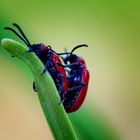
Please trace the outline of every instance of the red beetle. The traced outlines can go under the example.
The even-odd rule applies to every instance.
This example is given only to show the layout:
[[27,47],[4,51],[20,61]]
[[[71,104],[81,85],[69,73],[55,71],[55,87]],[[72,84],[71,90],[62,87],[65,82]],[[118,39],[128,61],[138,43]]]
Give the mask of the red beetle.
[[[39,44],[30,44],[30,43],[25,35],[21,29],[17,24],[13,24],[19,31],[21,34],[21,35],[19,34],[13,29],[9,27],[5,27],[6,30],[9,30],[16,34],[28,47],[29,48],[28,52],[34,52],[39,58],[41,60],[45,67],[42,73],[46,73],[45,72],[47,69],[48,71],[52,77],[55,83],[60,96],[61,100],[64,100],[61,98],[65,95],[62,95],[67,91],[68,85],[68,79],[65,71],[64,68],[58,65],[55,64],[58,63],[62,64],[60,59],[56,53],[52,50],[50,46],[47,46],[41,43]],[[35,84],[33,81],[33,88],[36,92],[37,90],[35,86]]]
[[73,49],[70,53],[62,53],[67,55],[63,60],[65,64],[65,65],[58,63],[58,65],[62,65],[60,66],[65,67],[68,73],[68,82],[69,86],[67,91],[64,95],[64,97],[63,104],[66,111],[67,112],[73,112],[77,110],[81,105],[83,102],[85,98],[88,86],[89,78],[89,73],[86,67],[86,66],[85,62],[83,58],[78,56],[75,54],[72,53],[77,49],[81,47],[87,47],[86,43],[75,47]]

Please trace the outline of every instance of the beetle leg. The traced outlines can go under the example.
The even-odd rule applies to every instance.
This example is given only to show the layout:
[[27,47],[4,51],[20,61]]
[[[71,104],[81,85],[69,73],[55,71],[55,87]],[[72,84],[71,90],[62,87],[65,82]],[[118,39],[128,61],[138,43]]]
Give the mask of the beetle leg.
[[45,68],[42,70],[41,75],[43,75],[47,70],[46,65]]
[[63,96],[62,100],[57,104],[60,105],[66,100],[67,100],[68,97],[71,92],[75,90],[79,89],[84,85],[79,85],[81,86],[77,86],[69,88],[68,89],[63,95]]
[[46,46],[54,53],[57,54],[53,49],[52,51],[51,45]]
[[37,91],[37,87],[36,89],[35,81],[33,81],[33,89],[36,93]]
[[48,70],[49,64],[51,60],[51,55],[48,60],[47,60],[45,64],[45,68],[42,70],[41,75],[43,74]]
[[64,74],[60,73],[57,75],[61,78],[65,77],[64,76]]
[[68,91],[67,91],[62,95],[63,97],[60,96],[60,102],[57,104],[60,105],[68,98],[66,96],[65,98],[65,93],[66,95]]
[[[67,93],[69,93],[79,89],[84,86],[85,86],[85,83],[81,82],[77,81],[79,82],[75,82],[72,84],[77,86],[74,86],[67,89]],[[78,84],[79,85],[77,85],[77,84]],[[64,93],[64,95],[65,95],[65,94]]]
[[60,84],[60,87],[58,91],[60,96],[60,102],[57,104],[59,105],[65,101],[65,99],[64,95],[65,93],[66,95],[67,90],[64,94],[62,93],[63,88],[62,88],[64,84],[65,80],[64,74],[60,74],[58,75],[62,78],[63,76],[63,79]]
[[69,88],[68,89],[63,95],[63,96],[62,100],[57,104],[60,105],[66,100],[67,100],[68,97],[71,92],[79,89],[84,86],[83,84],[81,85]]
[[63,67],[68,67],[77,66],[81,65],[79,63],[75,63],[69,64],[64,65],[58,62],[56,62],[56,64]]
[[61,96],[63,88],[63,87],[65,80],[64,74],[60,74],[62,73],[58,74],[58,76],[61,80],[62,78],[64,79],[59,81],[62,82],[58,84],[60,84],[59,90],[58,91],[60,96]]
[[61,99],[59,103],[58,101],[58,105],[61,105],[64,101],[64,97],[62,100]]
[[74,83],[79,85],[80,86],[84,86],[87,85],[83,82],[79,81],[75,81]]
[[64,62],[65,58],[61,56],[61,58]]
[[74,87],[68,88],[68,92],[72,92],[73,91],[79,89],[85,85],[79,85]]

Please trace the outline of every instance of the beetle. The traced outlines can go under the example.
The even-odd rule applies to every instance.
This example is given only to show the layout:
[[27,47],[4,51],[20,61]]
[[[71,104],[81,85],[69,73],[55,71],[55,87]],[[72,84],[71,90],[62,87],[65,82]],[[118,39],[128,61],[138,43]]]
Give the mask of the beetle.
[[[54,81],[56,86],[59,93],[60,98],[62,101],[63,94],[67,91],[68,85],[68,79],[65,71],[64,68],[58,65],[55,64],[58,63],[62,64],[62,63],[56,52],[51,49],[51,46],[47,46],[42,43],[38,44],[31,44],[19,26],[20,25],[18,25],[14,23],[13,26],[14,26],[19,30],[20,34],[13,29],[9,27],[5,27],[6,30],[10,30],[11,31],[15,34],[26,44],[29,49],[27,52],[34,52],[38,57],[44,65],[45,66],[41,74],[45,73],[48,69],[48,71],[52,77],[52,78]],[[35,82],[33,82],[33,87],[34,91],[37,91],[35,84]]]
[[67,72],[68,78],[68,85],[69,85],[67,90],[65,94],[64,95],[63,102],[62,100],[65,109],[68,113],[76,111],[82,104],[85,98],[88,86],[89,78],[89,71],[87,69],[85,62],[83,58],[78,56],[78,55],[72,53],[77,49],[83,47],[89,47],[85,44],[81,44],[73,48],[71,52],[69,53],[67,52],[62,55],[66,54],[68,55],[64,58],[62,58],[65,65],[58,63],[57,64],[65,68]]

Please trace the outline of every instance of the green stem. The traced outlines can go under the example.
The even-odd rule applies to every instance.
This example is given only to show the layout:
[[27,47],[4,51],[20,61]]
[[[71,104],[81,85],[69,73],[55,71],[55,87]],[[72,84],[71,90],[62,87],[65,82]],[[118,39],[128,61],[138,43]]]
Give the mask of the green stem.
[[13,55],[19,58],[25,62],[28,65],[32,72],[34,76],[36,85],[38,91],[38,95],[40,102],[42,108],[45,116],[48,122],[53,134],[56,140],[77,140],[77,138],[75,134],[71,124],[65,111],[62,104],[60,105],[57,104],[61,101],[60,100],[57,90],[53,81],[51,77],[47,71],[45,74],[41,75],[41,71],[43,70],[44,66],[39,59],[34,53],[31,53],[27,52],[28,48],[17,42],[13,40],[9,39],[3,39],[1,42],[2,46],[9,52]]

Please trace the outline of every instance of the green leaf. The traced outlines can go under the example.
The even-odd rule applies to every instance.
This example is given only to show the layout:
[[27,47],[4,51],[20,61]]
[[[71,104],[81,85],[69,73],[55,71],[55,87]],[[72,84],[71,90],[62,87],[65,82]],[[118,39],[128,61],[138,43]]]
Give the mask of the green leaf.
[[38,91],[38,95],[40,103],[47,121],[56,140],[77,140],[77,138],[74,131],[70,121],[64,109],[62,103],[61,105],[57,104],[60,103],[60,99],[55,85],[51,77],[47,71],[45,74],[41,74],[41,73],[44,68],[44,66],[38,57],[32,52],[27,52],[28,48],[17,42],[11,39],[3,39],[1,42],[2,47],[4,48],[13,55],[19,58],[25,62],[31,70],[34,76],[36,85]]

